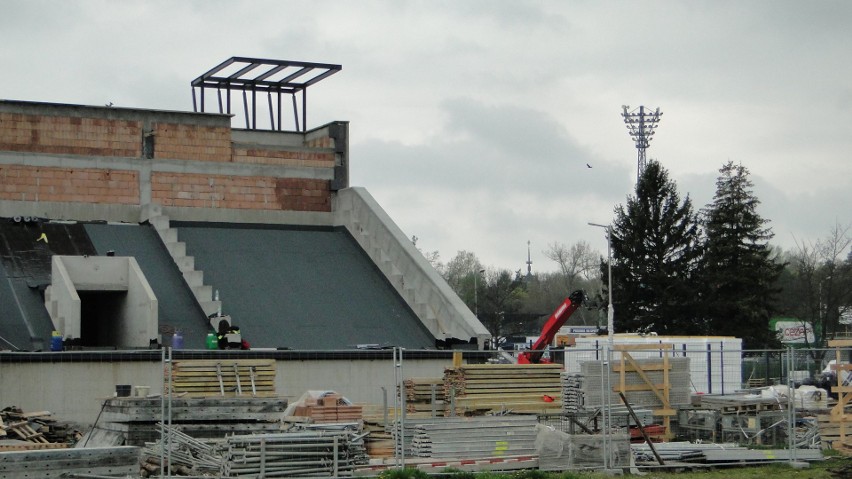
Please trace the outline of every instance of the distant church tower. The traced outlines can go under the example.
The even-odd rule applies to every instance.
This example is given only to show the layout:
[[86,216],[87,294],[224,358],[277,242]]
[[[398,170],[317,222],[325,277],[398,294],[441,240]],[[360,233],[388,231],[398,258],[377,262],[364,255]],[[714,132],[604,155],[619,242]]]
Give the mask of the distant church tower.
[[530,247],[530,242],[528,239],[528,258],[526,262],[527,267],[527,271],[526,278],[528,280],[532,277],[531,270],[532,260],[531,262]]

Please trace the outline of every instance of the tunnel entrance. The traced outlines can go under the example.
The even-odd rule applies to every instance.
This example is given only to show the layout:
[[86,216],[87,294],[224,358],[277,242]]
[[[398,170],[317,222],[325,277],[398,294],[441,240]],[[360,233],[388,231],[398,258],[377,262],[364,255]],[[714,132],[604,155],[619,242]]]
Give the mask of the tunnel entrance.
[[121,322],[127,319],[122,317],[122,311],[127,298],[127,291],[77,291],[81,301],[81,346],[93,348],[108,347],[115,347],[119,342],[121,331],[127,329]]

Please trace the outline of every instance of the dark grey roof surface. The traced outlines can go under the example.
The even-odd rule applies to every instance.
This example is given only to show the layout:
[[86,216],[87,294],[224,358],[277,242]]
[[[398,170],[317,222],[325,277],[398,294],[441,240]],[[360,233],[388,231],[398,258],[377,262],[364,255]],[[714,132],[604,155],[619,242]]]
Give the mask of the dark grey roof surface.
[[53,326],[44,304],[43,291],[50,282],[51,260],[52,255],[73,255],[96,254],[82,226],[77,224],[48,223],[37,220],[0,218],[0,349],[23,350],[39,350],[48,348]]
[[[134,224],[72,223],[49,222],[37,220],[29,222],[0,218],[0,349],[23,350],[48,349],[53,326],[44,304],[44,289],[50,284],[51,260],[52,255],[106,255],[107,251],[113,250],[117,256],[134,256],[158,300],[158,320],[165,344],[170,344],[171,334],[176,329],[184,332],[186,348],[203,348],[205,336],[209,328],[207,319],[168,252],[151,226]],[[39,239],[43,232],[47,241]]]
[[362,344],[416,348],[434,348],[436,341],[345,229],[174,222],[170,225],[178,229],[179,240],[186,243],[187,255],[194,256],[196,268],[204,272],[204,282],[219,292],[224,314],[229,315],[253,347],[304,349],[347,349]]
[[171,345],[171,334],[178,329],[184,337],[184,348],[204,349],[206,334],[212,330],[203,311],[195,299],[191,290],[184,280],[182,274],[155,231],[150,225],[123,224],[106,224],[92,223],[84,226],[92,243],[100,255],[105,255],[107,251],[113,250],[116,256],[131,256],[135,258],[158,300],[158,321],[164,344]]

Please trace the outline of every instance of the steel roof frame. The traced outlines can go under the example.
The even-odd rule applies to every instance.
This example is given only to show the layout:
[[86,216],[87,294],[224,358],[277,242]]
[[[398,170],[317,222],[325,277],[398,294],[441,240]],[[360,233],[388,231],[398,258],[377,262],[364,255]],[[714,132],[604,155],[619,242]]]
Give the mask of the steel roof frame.
[[[231,91],[241,91],[247,129],[257,129],[257,92],[266,92],[271,126],[271,130],[282,130],[282,97],[287,94],[291,96],[294,119],[296,130],[300,131],[300,121],[296,96],[301,92],[301,131],[307,131],[307,88],[343,69],[341,65],[282,60],[263,59],[244,57],[231,57],[192,81],[193,109],[197,112],[205,112],[205,93],[207,89],[216,90],[219,110],[219,114],[231,114]],[[235,64],[238,70],[229,74],[221,73],[226,69]],[[283,72],[288,73],[282,78],[273,80],[272,77]],[[248,93],[251,92],[251,112],[249,112]],[[196,97],[196,87],[200,93],[200,103]],[[222,95],[224,89],[226,96],[224,105]],[[273,104],[273,94],[276,98],[276,104]],[[251,75],[259,69],[260,74]]]

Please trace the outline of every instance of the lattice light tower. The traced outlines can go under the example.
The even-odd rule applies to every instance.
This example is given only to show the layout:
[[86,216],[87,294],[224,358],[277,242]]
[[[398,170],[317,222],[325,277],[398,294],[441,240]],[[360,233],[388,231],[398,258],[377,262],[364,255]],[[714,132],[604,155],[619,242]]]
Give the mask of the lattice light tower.
[[644,170],[646,163],[646,156],[645,151],[649,146],[651,140],[659,123],[662,113],[659,108],[653,111],[642,106],[630,111],[628,105],[622,105],[623,110],[622,116],[632,138],[638,151],[637,172],[637,183]]

